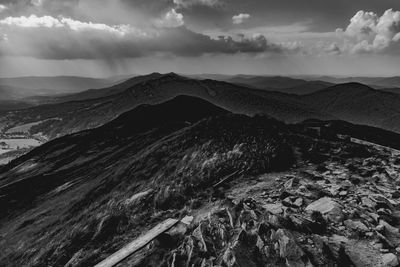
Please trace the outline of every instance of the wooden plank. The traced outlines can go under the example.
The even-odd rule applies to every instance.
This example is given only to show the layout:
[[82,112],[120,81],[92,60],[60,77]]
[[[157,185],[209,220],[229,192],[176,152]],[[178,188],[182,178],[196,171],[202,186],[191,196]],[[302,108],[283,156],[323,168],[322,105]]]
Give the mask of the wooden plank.
[[128,244],[124,247],[96,265],[94,267],[110,267],[114,266],[132,254],[139,250],[145,246],[155,238],[162,233],[168,230],[180,221],[176,219],[169,218],[156,226],[147,232],[147,233]]
[[240,170],[236,171],[226,176],[218,182],[212,186],[214,187],[212,188],[216,188],[221,185],[225,183],[230,181],[235,175],[240,175],[244,172],[243,171],[238,171]]
[[393,153],[400,154],[400,150],[398,150],[394,148],[381,145],[367,141],[364,140],[351,137],[351,142],[359,144],[366,145],[374,147],[374,146],[378,148],[388,150],[392,152]]

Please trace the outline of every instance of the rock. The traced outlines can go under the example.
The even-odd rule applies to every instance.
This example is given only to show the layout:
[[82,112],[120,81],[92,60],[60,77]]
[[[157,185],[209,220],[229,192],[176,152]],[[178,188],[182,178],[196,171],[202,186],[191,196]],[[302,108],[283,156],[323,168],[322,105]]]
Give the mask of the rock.
[[392,193],[392,198],[396,199],[400,198],[400,192],[399,191],[395,191],[397,192]]
[[183,223],[187,225],[190,225],[192,222],[194,218],[193,216],[186,216],[180,221]]
[[362,233],[368,232],[369,229],[361,222],[360,221],[346,220],[345,222],[344,220],[344,225],[353,230]]
[[297,198],[293,203],[293,205],[297,207],[301,207],[303,204],[303,199],[301,198]]
[[303,185],[299,186],[298,191],[300,192],[304,192],[302,193],[307,192],[307,188]]
[[[255,267],[258,265],[255,263],[261,260],[260,256],[262,256],[256,252],[260,250],[258,246],[264,245],[259,243],[260,239],[257,235],[250,234],[243,230],[239,234],[236,241],[235,241],[231,251],[232,255],[230,258],[232,263],[232,256],[234,256],[234,260],[235,264],[232,266],[244,266]],[[215,265],[211,264],[210,267]]]
[[305,266],[305,265],[302,260],[302,259],[305,255],[305,254],[301,248],[297,245],[293,236],[289,231],[281,229],[280,229],[276,231],[276,236],[279,246],[279,253],[280,257],[286,259],[287,262],[289,266]]
[[366,231],[365,236],[370,237],[371,237],[375,234],[372,232],[367,232]]
[[375,222],[379,222],[379,215],[378,215],[374,213],[367,213],[369,217],[370,216]]
[[376,203],[369,198],[367,197],[362,197],[361,201],[362,205],[363,205],[370,208],[374,208],[376,205]]
[[292,189],[296,186],[297,186],[299,182],[299,178],[295,177],[290,179],[286,182],[285,181],[284,188],[287,189]]
[[373,245],[373,249],[374,248],[380,251],[382,248],[383,250],[383,244],[381,243],[373,243],[372,247]]
[[274,203],[276,204],[264,204],[263,207],[265,210],[273,214],[278,215],[283,213],[282,204],[278,203]]
[[310,220],[300,215],[294,214],[292,214],[287,216],[290,222],[290,227],[299,232],[308,233],[312,233],[323,234],[326,230],[326,224],[325,220],[321,216],[320,220],[319,218],[312,218],[312,220]]
[[323,197],[312,203],[306,207],[306,211],[317,211],[328,218],[330,220],[337,223],[342,221],[344,216],[343,215],[342,209],[341,205],[331,199],[331,198],[327,197]]
[[397,256],[395,254],[391,253],[386,253],[388,254],[384,254],[382,257],[384,265],[384,266],[393,267],[398,266],[399,262]]
[[290,197],[286,197],[281,203],[287,207],[296,208],[300,208],[303,204],[303,200],[302,198]]
[[383,220],[380,220],[380,225],[384,226],[384,229],[383,234],[389,243],[390,246],[395,247],[399,246],[400,244],[400,234],[399,229],[392,226],[390,224]]
[[379,232],[385,231],[383,230],[385,229],[384,225],[381,225],[381,224],[377,226],[376,226],[375,230]]

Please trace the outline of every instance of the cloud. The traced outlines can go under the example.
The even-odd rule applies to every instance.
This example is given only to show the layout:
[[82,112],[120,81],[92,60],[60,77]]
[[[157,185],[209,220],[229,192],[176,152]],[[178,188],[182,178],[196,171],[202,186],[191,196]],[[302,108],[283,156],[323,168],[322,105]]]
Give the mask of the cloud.
[[70,18],[46,16],[39,17],[34,15],[17,17],[10,17],[0,20],[0,32],[6,35],[7,39],[0,42],[0,49],[1,55],[32,57],[42,59],[111,59],[140,57],[162,53],[172,54],[177,56],[192,57],[207,54],[266,53],[283,53],[286,48],[280,45],[268,42],[265,36],[259,34],[248,36],[242,34],[231,36],[221,36],[214,38],[204,34],[194,32],[183,26],[183,16],[172,9],[163,16],[163,27],[155,27],[146,29],[138,28],[128,24],[114,25],[79,21]]
[[240,13],[240,14],[233,16],[232,19],[233,24],[242,24],[242,23],[250,18],[250,15],[248,14]]
[[178,7],[182,8],[186,8],[194,6],[200,6],[217,7],[221,6],[224,4],[220,1],[222,0],[173,0],[173,3],[177,5]]
[[8,9],[7,6],[0,4],[0,13]]
[[325,52],[329,54],[336,55],[340,55],[342,53],[341,49],[337,43],[335,42],[328,45],[329,46],[324,47],[324,52]]
[[166,13],[163,18],[157,21],[156,24],[159,27],[167,27],[169,28],[174,27],[178,27],[184,25],[184,22],[183,15],[179,13],[177,13],[175,9],[172,9]]
[[383,52],[398,51],[400,38],[400,11],[394,11],[391,9],[387,9],[381,17],[379,15],[373,12],[358,11],[352,18],[349,25],[344,29],[339,29],[336,31],[339,36],[345,40],[345,48],[352,53],[376,53]]
[[62,28],[71,31],[82,32],[87,31],[91,31],[106,32],[119,35],[124,35],[132,30],[128,25],[110,26],[105,24],[88,22],[83,22],[69,18],[59,17],[60,18],[55,18],[51,16],[47,16],[37,17],[36,15],[32,15],[28,17],[23,16],[19,17],[8,17],[0,21],[0,26],[6,26],[20,28]]
[[43,0],[31,0],[31,4],[33,4],[35,6],[41,6],[43,4]]

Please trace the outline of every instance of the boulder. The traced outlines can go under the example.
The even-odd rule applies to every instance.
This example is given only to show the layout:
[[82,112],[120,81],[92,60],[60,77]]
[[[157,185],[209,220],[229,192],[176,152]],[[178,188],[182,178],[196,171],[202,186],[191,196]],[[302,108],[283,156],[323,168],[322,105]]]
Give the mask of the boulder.
[[292,234],[288,231],[287,230],[279,229],[276,233],[276,238],[278,242],[279,246],[279,255],[280,257],[285,259],[288,266],[306,266],[302,259],[306,256],[303,250],[299,247],[295,241],[295,239]]
[[368,227],[360,221],[346,220],[345,222],[344,220],[344,225],[349,228],[355,231],[357,231],[361,233],[365,233],[369,231]]
[[384,266],[391,267],[395,267],[399,265],[399,263],[398,259],[396,255],[392,253],[382,254],[382,259]]
[[400,233],[398,228],[394,227],[385,221],[384,220],[380,220],[379,224],[383,226],[383,234],[390,246],[395,247],[399,246],[400,244]]
[[290,189],[293,189],[295,187],[299,184],[299,178],[295,177],[290,179],[286,182],[285,181],[284,188],[288,190]]
[[306,211],[311,211],[309,212],[315,211],[319,212],[330,220],[337,223],[342,221],[344,216],[343,217],[342,206],[330,198],[328,197],[323,197],[313,202],[306,207]]
[[263,207],[265,210],[273,214],[278,215],[283,213],[283,208],[282,204],[278,203],[274,203],[276,204],[264,204]]

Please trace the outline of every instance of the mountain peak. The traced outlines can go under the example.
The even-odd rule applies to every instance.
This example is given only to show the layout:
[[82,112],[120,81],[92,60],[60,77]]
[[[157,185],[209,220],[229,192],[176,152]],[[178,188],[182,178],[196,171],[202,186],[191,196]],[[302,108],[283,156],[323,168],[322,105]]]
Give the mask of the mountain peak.
[[200,120],[204,118],[230,113],[230,112],[200,98],[190,96],[181,95],[162,103],[153,105],[145,104],[141,105],[136,108],[121,115],[117,119],[99,128],[104,128],[112,130],[125,131],[131,133],[144,131],[156,126],[178,123],[192,123]]
[[372,88],[364,84],[356,82],[348,82],[350,83],[345,83],[332,86],[333,87],[342,87],[351,89],[366,90],[373,90]]
[[356,95],[363,94],[367,94],[376,91],[370,87],[361,83],[355,82],[348,82],[350,83],[345,83],[334,85],[325,89],[309,94],[310,95],[332,94],[351,95],[358,94]]

